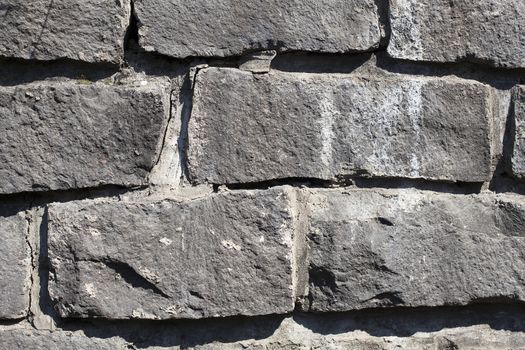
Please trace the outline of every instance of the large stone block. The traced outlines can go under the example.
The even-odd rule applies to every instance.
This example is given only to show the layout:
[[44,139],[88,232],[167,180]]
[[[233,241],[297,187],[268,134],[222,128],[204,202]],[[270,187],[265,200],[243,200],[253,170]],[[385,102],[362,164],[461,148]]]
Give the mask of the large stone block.
[[349,190],[344,192],[327,190],[314,193],[310,196],[311,210],[308,236],[310,248],[309,268],[310,284],[308,309],[314,311],[337,311],[379,307],[402,306],[412,307],[423,306],[458,305],[488,301],[525,301],[525,243],[523,239],[525,230],[525,202],[520,196],[468,195],[441,194],[411,190]]
[[23,214],[18,214],[12,216],[0,217],[0,319],[18,319],[26,316],[29,307],[31,256],[30,249],[28,243],[28,222]]
[[189,127],[189,142],[188,157],[190,177],[195,183],[243,183],[285,178],[314,178],[331,180],[346,176],[359,175],[375,177],[398,177],[453,181],[482,182],[490,178],[492,108],[490,88],[482,84],[453,78],[386,77],[273,72],[263,76],[228,68],[209,68],[198,73],[194,96],[194,105]]
[[521,1],[495,0],[482,0],[478,1],[464,0],[390,0],[391,39],[388,49],[389,54],[396,58],[420,61],[447,62],[466,61],[487,63],[497,67],[516,68],[525,68],[525,22],[522,17],[525,12],[525,2]]
[[123,86],[110,86],[100,83],[87,85],[67,82],[48,84],[33,84],[10,87],[0,87],[0,176],[0,193],[9,193],[39,190],[53,190],[90,187],[109,184],[129,186],[143,185],[157,158],[170,108],[169,87],[157,82],[150,82],[141,87]]
[[264,191],[245,191],[216,195],[187,202],[168,200],[141,203],[88,201],[51,205],[49,211],[50,258],[53,276],[49,291],[63,317],[101,317],[113,319],[137,318],[154,319],[218,317],[234,315],[254,315],[291,312],[295,306],[292,286],[293,192],[287,188]]
[[525,179],[525,86],[517,86],[513,92],[513,115],[510,117],[514,120],[513,134],[513,150],[511,162],[512,164],[512,172],[515,178]]
[[0,0],[0,56],[42,60],[52,60],[66,58],[90,62],[102,62],[119,63],[123,56],[125,33],[129,22],[130,10],[129,0],[30,0]]
[[294,50],[337,53],[370,50],[378,47],[381,36],[381,30],[377,7],[374,0],[341,0],[271,1],[247,0],[243,1],[221,0],[195,0],[191,1],[179,0],[136,0],[134,4],[139,23],[139,37],[141,46],[148,50],[179,58],[191,56],[226,56],[239,55],[250,50],[278,49],[282,51]]

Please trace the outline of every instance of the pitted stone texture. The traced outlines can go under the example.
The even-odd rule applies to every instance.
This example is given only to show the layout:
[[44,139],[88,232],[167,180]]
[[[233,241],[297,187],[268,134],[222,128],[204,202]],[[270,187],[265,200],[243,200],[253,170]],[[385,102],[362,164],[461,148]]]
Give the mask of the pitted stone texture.
[[512,68],[525,68],[525,22],[522,17],[525,12],[525,2],[521,1],[497,0],[482,0],[478,1],[464,0],[390,0],[391,39],[388,49],[389,54],[396,58],[419,61],[450,62],[462,61],[483,62],[499,67]]
[[292,288],[292,256],[293,222],[292,204],[294,192],[286,187],[265,191],[243,191],[216,195],[187,202],[168,200],[140,203],[84,201],[53,205],[49,209],[50,255],[53,273],[50,291],[61,315],[65,317],[101,317],[113,319],[137,318],[152,319],[220,317],[234,315],[254,315],[291,312],[294,307]]
[[277,49],[281,51],[293,50],[338,53],[370,50],[378,47],[381,36],[377,7],[374,0],[341,0],[271,1],[247,0],[243,1],[221,0],[136,0],[134,4],[139,23],[139,37],[141,46],[147,50],[179,58],[194,56],[235,56],[251,50]]
[[75,333],[58,331],[54,332],[39,331],[35,330],[13,329],[11,330],[0,330],[0,350],[13,350],[17,349],[32,350],[39,350],[43,349],[50,350],[61,350],[65,349],[78,350],[122,350],[129,349],[128,344],[122,339],[115,337],[107,337],[103,339],[99,339]]
[[87,85],[68,82],[0,87],[0,134],[0,193],[11,193],[27,191],[71,189],[111,184],[129,186],[145,185],[149,171],[155,163],[162,140],[165,125],[169,115],[170,97],[167,85],[154,81],[140,87],[126,86],[110,86],[100,83]]
[[197,77],[192,115],[190,120],[188,157],[190,178],[196,183],[243,183],[295,177],[333,180],[343,176],[356,175],[384,177],[422,178],[436,180],[482,182],[490,177],[491,92],[488,86],[459,79],[441,79],[384,77],[273,72],[260,76],[234,69],[224,68],[210,68],[200,72]]
[[31,260],[30,251],[28,243],[28,222],[22,213],[16,215],[5,217],[0,217],[0,319],[17,319],[26,317],[29,305],[30,272],[31,264]]
[[525,86],[517,86],[513,92],[513,107],[514,129],[513,127],[514,135],[514,139],[512,159],[512,172],[515,178],[525,179]]
[[0,0],[0,56],[42,60],[52,60],[66,58],[90,62],[101,62],[118,63],[122,61],[124,46],[125,33],[129,22],[130,10],[129,0],[30,0]]
[[309,273],[310,277],[309,311],[337,311],[390,306],[422,306],[463,305],[475,302],[508,300],[525,301],[525,244],[523,240],[525,229],[525,201],[519,196],[497,197],[486,195],[455,195],[409,190],[351,190],[344,192],[327,190],[315,193],[310,197],[311,207],[310,227],[308,235],[310,247]]

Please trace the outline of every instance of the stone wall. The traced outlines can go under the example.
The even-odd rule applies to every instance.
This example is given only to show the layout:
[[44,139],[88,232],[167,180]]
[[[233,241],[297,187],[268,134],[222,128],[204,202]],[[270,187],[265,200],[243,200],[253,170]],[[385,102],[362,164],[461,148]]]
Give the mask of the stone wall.
[[525,56],[525,2],[517,0],[305,0],[301,1],[249,0],[0,0],[0,349],[521,349],[525,349]]

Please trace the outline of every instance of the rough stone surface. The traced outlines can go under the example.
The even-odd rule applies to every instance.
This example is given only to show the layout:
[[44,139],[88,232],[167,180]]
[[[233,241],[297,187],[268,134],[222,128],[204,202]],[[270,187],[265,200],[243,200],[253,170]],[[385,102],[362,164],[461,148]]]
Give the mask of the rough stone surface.
[[0,56],[42,60],[52,60],[66,58],[90,62],[101,62],[118,63],[122,60],[124,48],[124,37],[129,22],[130,8],[129,0],[30,0],[0,0]]
[[[352,349],[375,350],[388,350],[411,349],[415,350],[458,349],[495,349],[524,349],[525,333],[491,329],[489,325],[478,325],[474,326],[423,332],[419,332],[410,336],[394,336],[385,331],[378,334],[370,335],[361,329],[366,326],[362,322],[353,330],[349,330],[323,333],[310,330],[306,325],[288,318],[283,321],[275,334],[268,338],[259,341],[243,342],[236,344],[223,344],[217,343],[202,347],[206,349],[253,349],[270,350],[274,349],[305,350],[328,349],[341,350]],[[338,321],[344,324],[345,318],[339,318]],[[332,321],[329,317],[324,321]]]
[[27,241],[28,237],[28,222],[22,213],[21,214],[5,217],[0,217],[0,319],[18,319],[26,316],[29,306],[30,270],[31,262],[29,245]]
[[229,0],[195,0],[190,2],[183,0],[136,0],[135,9],[139,23],[139,37],[141,46],[148,50],[179,58],[191,56],[235,56],[250,50],[277,49],[281,51],[293,50],[338,53],[356,51],[366,51],[378,47],[381,35],[377,6],[373,0],[287,1],[267,1],[249,0],[240,2]]
[[514,89],[513,104],[513,116],[510,117],[514,119],[514,136],[512,160],[512,173],[516,178],[525,179],[525,86],[519,86]]
[[390,55],[397,58],[420,61],[449,62],[463,61],[484,62],[498,67],[515,68],[525,68],[525,22],[522,17],[525,12],[525,1],[494,0],[471,1],[467,0],[390,0],[391,39],[388,49]]
[[458,350],[470,349],[525,350],[525,0],[83,0],[0,0],[0,350],[32,349],[259,350]]
[[308,235],[310,247],[309,273],[310,277],[309,305],[305,308],[314,311],[335,311],[394,306],[420,306],[460,305],[488,301],[525,301],[525,261],[523,235],[525,231],[525,202],[520,196],[460,195],[441,194],[411,190],[349,190],[345,192],[328,190],[315,193],[310,197],[311,207],[310,226]]
[[109,184],[130,186],[143,185],[150,169],[157,159],[169,113],[170,97],[166,86],[156,82],[150,82],[141,87],[123,86],[109,86],[101,83],[89,84],[59,82],[50,84],[31,84],[12,87],[0,87],[0,176],[0,193],[10,193],[40,190],[52,190],[89,187]]
[[[85,335],[80,332],[59,331],[51,332],[22,329],[12,329],[0,330],[0,350],[26,349],[31,350],[47,349],[52,350],[70,349],[75,350],[107,349],[116,350],[138,349],[191,350],[241,350],[245,349],[258,350],[307,350],[328,349],[341,350],[352,349],[375,350],[394,350],[403,349],[432,350],[459,349],[464,350],[495,349],[524,349],[525,333],[518,331],[510,331],[502,329],[493,329],[487,324],[420,332],[409,336],[394,336],[385,331],[378,335],[370,335],[361,330],[347,330],[331,333],[319,333],[310,329],[299,320],[288,317],[281,321],[272,334],[254,339],[243,332],[230,339],[230,333],[238,331],[239,327],[230,328],[222,327],[214,327],[210,333],[222,330],[222,336],[215,334],[216,340],[202,342],[211,330],[202,330],[197,325],[176,327],[171,326],[147,324],[140,328],[133,325],[134,335],[130,335],[128,331],[121,332],[116,335],[97,337],[89,333]],[[267,335],[250,327],[249,323],[245,323],[245,328],[249,328],[256,335]],[[345,319],[339,319],[340,324],[345,323]],[[230,326],[232,322],[222,321]]]
[[31,350],[61,350],[65,349],[72,350],[123,350],[130,348],[126,346],[126,342],[118,338],[110,338],[100,339],[84,336],[78,333],[66,332],[52,332],[17,329],[0,330],[0,350],[14,350],[18,349]]
[[170,200],[146,203],[84,201],[49,206],[50,256],[54,278],[50,290],[61,315],[69,317],[140,318],[152,319],[213,317],[235,315],[255,315],[290,312],[294,307],[292,288],[292,247],[293,231],[292,192],[286,188],[263,191],[243,191],[233,194],[222,194],[181,203]]
[[286,178],[314,178],[331,180],[350,175],[417,178],[453,181],[484,182],[490,177],[490,142],[492,113],[490,88],[480,84],[457,79],[359,77],[351,75],[303,74],[275,72],[260,76],[230,68],[208,68],[198,74],[194,96],[193,112],[190,120],[188,160],[190,177],[195,183],[244,183]]

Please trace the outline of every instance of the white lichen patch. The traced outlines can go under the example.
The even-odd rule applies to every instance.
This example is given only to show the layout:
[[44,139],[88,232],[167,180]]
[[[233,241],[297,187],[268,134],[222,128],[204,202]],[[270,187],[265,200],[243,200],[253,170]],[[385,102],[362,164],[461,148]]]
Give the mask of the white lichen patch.
[[232,249],[238,251],[239,251],[242,249],[240,245],[236,244],[233,242],[229,240],[222,240],[221,243],[224,247],[228,249]]
[[96,291],[95,287],[93,283],[86,283],[85,285],[84,283],[84,288],[87,294],[91,297],[96,297],[97,294]]
[[166,246],[170,246],[172,244],[172,240],[168,238],[164,237],[159,240],[160,243]]
[[334,104],[332,93],[326,92],[322,98],[319,105],[321,115],[319,120],[321,131],[321,143],[322,147],[320,157],[322,164],[327,167],[331,166],[333,155],[332,156],[333,149],[333,142],[335,138],[334,127],[336,120],[341,114]]

